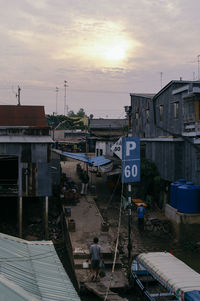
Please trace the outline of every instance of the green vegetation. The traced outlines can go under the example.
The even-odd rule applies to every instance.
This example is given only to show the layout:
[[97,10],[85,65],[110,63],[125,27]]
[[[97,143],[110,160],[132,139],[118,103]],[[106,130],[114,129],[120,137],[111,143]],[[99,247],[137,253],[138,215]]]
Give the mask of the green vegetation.
[[162,201],[160,204],[160,196],[162,192],[163,192],[165,188],[165,184],[163,180],[161,178],[158,171],[156,166],[153,162],[146,158],[142,158],[141,161],[141,179],[140,183],[134,184],[134,190],[133,188],[135,198],[140,198],[150,205],[152,207],[153,203],[157,203],[159,207],[162,207]]
[[78,129],[83,130],[87,129],[87,117],[83,108],[80,108],[78,112],[76,113],[75,114],[73,110],[69,111],[68,116],[62,115],[46,115],[46,120],[48,125],[52,127],[54,129],[62,129],[67,130]]

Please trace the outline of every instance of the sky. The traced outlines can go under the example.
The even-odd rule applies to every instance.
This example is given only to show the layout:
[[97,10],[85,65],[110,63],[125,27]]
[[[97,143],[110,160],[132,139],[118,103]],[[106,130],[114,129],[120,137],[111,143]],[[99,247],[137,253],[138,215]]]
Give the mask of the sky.
[[[124,106],[130,105],[130,93],[156,93],[170,81],[175,79],[198,80],[198,55],[200,55],[200,0],[73,0],[0,0],[0,104],[6,104],[13,105],[17,104],[16,94],[20,85],[21,90],[21,105],[45,105],[45,114],[64,114],[71,110],[76,112],[83,107],[87,115],[93,114],[95,118],[124,118]],[[67,81],[65,89],[63,81]]]

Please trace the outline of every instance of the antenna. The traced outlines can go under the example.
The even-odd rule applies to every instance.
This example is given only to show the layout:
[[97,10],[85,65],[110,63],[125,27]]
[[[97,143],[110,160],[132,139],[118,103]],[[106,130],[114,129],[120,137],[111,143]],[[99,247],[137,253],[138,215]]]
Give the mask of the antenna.
[[16,105],[20,106],[21,105],[20,102],[20,95],[21,89],[18,85],[18,94],[17,92],[16,97],[18,100],[18,104]]
[[198,80],[200,80],[200,55],[197,56],[198,70]]
[[68,106],[66,104],[66,87],[68,87],[67,82],[68,81],[64,80],[64,87],[65,91],[64,96],[64,115],[66,115],[66,112],[68,116]]
[[56,116],[58,113],[58,108],[57,110],[58,104],[58,95],[59,89],[60,88],[56,87]]

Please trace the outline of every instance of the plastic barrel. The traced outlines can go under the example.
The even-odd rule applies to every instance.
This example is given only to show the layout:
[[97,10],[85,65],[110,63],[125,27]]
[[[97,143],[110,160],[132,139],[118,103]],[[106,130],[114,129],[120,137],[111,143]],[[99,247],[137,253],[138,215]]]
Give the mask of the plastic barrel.
[[186,180],[184,179],[179,179],[178,181],[171,183],[170,188],[170,205],[173,207],[177,209],[178,200],[177,189],[180,185],[182,185],[186,183]]
[[188,182],[184,185],[180,186],[179,185],[177,189],[178,199],[178,211],[182,213],[200,213],[200,186],[197,186],[192,183],[192,182]]

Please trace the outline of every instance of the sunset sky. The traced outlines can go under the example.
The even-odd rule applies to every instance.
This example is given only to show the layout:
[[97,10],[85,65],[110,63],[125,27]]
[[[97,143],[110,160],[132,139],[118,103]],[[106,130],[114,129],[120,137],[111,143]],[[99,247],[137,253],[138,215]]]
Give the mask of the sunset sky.
[[60,88],[57,97],[57,108],[58,114],[64,114],[64,80],[68,81],[67,94],[67,101],[68,109],[76,112],[80,107],[84,108],[87,114],[93,113],[95,117],[124,118],[124,105],[130,105],[130,93],[157,93],[161,87],[161,71],[163,86],[173,79],[177,79],[181,77],[185,80],[197,79],[198,73],[197,57],[200,53],[200,0],[74,0],[0,0],[1,7],[0,14],[0,104],[17,104],[16,96],[17,86],[21,86],[21,105],[44,105],[46,114],[51,114],[56,111],[56,87]]

